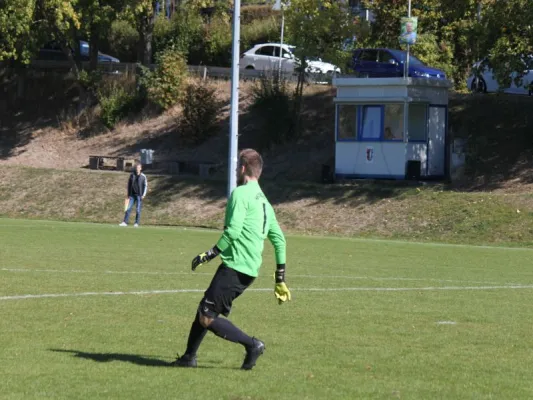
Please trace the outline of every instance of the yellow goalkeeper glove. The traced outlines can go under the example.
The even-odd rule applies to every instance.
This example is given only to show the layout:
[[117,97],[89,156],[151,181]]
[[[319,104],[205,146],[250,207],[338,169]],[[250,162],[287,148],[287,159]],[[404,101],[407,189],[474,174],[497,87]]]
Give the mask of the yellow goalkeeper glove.
[[287,301],[291,301],[291,294],[288,288],[284,282],[280,282],[282,283],[276,283],[275,288],[275,295],[280,305]]
[[275,296],[278,301],[280,305],[287,301],[291,301],[291,294],[285,282],[285,264],[279,264],[276,271],[275,276],[276,283],[275,284]]

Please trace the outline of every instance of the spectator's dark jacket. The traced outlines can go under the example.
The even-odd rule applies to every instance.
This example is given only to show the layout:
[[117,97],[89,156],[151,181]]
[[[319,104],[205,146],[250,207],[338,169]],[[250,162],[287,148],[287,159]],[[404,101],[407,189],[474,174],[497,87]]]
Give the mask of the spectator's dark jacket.
[[146,195],[148,186],[146,176],[142,173],[138,176],[134,171],[130,176],[128,182],[128,196],[140,196],[144,197]]

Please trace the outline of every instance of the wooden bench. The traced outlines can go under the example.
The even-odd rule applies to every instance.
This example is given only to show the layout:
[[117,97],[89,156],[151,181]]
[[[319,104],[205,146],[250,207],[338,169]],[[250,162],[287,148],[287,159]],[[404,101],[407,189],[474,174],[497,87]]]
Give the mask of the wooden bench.
[[[89,158],[89,168],[94,170],[103,169],[115,169],[119,171],[124,171],[125,167],[125,158],[120,156],[100,156],[90,155]],[[105,160],[114,160],[116,164],[112,167],[106,167]]]
[[177,175],[187,174],[190,175],[198,175],[202,177],[207,177],[214,174],[221,164],[211,163],[213,162],[191,161],[170,161],[168,164],[168,170],[170,174]]

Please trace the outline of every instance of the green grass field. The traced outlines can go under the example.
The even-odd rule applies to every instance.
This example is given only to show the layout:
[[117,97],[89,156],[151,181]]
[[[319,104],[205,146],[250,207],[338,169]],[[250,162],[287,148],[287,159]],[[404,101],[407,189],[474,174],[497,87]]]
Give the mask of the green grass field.
[[266,246],[263,270],[252,289],[235,302],[231,319],[249,333],[266,341],[267,350],[252,372],[239,371],[244,349],[208,334],[199,352],[199,369],[187,370],[167,367],[177,352],[183,352],[190,325],[199,301],[217,265],[216,261],[190,273],[190,258],[214,244],[218,232],[184,229],[144,227],[136,230],[117,226],[0,219],[0,399],[64,398],[191,399],[529,399],[533,398],[533,342],[531,329],[533,317],[533,250],[292,236],[288,237],[288,285],[292,290],[293,302],[278,307],[272,293],[274,263],[271,246]]

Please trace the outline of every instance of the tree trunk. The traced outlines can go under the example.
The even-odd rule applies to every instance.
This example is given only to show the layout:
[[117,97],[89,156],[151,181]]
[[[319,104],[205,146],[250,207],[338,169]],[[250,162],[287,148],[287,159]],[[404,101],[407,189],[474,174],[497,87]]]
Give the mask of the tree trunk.
[[91,25],[89,53],[90,58],[89,69],[90,71],[94,71],[97,69],[98,65],[99,44],[100,40],[99,27],[96,23]]
[[82,39],[79,34],[80,33],[76,33],[74,36],[74,44],[75,42],[74,51],[74,61],[80,70],[81,69],[83,60],[82,59],[80,42]]
[[152,46],[153,34],[155,23],[155,12],[157,1],[152,1],[152,9],[148,12],[140,16],[139,25],[139,35],[140,39],[139,43],[138,60],[140,62],[147,67],[152,63],[152,55],[153,51]]
[[[69,46],[66,42],[67,41],[61,41],[60,45],[63,52],[66,56],[76,80],[79,80],[81,68],[81,66],[77,63],[75,58],[70,47]],[[76,44],[79,46],[78,42]]]
[[302,66],[298,74],[298,79],[295,94],[293,113],[293,130],[292,135],[298,137],[301,132],[301,120],[303,97],[303,90],[305,82],[305,78],[306,74],[305,70]]
[[144,57],[142,62],[143,64],[144,65],[148,67],[152,62],[152,56],[153,48],[152,50],[153,31],[154,25],[153,21],[154,19],[152,17],[147,26],[147,31],[145,32],[144,39]]
[[[87,92],[81,83],[80,80],[81,65],[77,63],[71,49],[65,41],[61,41],[61,47],[63,51],[66,55],[71,67],[71,70],[74,75],[75,80],[75,84],[78,89],[79,98],[78,102],[77,113],[78,115],[82,113],[86,108],[88,103],[88,99]],[[75,45],[79,47],[79,42],[75,40]]]

